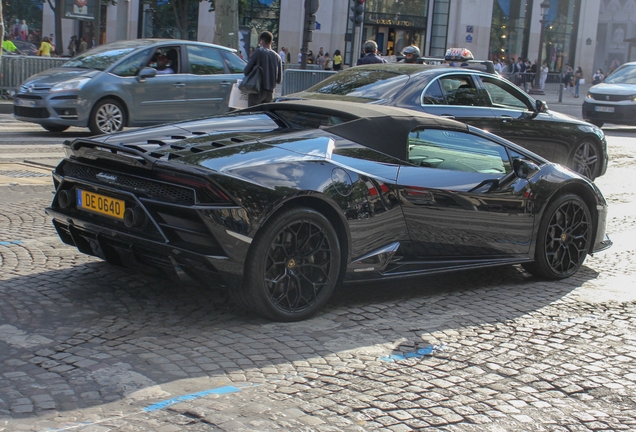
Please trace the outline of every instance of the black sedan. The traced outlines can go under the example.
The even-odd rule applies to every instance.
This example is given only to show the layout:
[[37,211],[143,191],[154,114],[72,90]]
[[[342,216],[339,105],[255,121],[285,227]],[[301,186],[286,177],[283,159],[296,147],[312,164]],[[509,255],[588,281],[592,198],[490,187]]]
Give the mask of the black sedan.
[[223,281],[236,301],[256,313],[273,320],[291,321],[304,319],[320,309],[340,282],[379,280],[482,267],[521,264],[527,271],[548,279],[566,278],[578,271],[587,255],[612,245],[605,233],[607,202],[591,181],[497,136],[459,122],[397,108],[341,102],[298,101],[267,104],[220,116],[65,142],[66,157],[54,171],[55,197],[47,210],[62,241],[115,265],[155,267],[186,282]]
[[497,75],[475,69],[429,65],[395,64],[369,65],[347,69],[302,92],[285,96],[283,100],[302,99],[339,100],[395,106],[459,120],[488,131],[514,142],[550,160],[564,165],[593,180],[606,172],[608,160],[606,139],[601,129],[589,123],[549,110],[544,102],[535,100],[517,86]]

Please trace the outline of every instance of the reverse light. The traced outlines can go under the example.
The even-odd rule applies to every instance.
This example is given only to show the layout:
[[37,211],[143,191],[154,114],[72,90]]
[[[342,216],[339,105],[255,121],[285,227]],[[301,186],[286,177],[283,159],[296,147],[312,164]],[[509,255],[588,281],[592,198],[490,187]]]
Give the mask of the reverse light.
[[78,91],[92,78],[88,77],[78,77],[80,78],[75,78],[53,85],[50,90],[51,92],[70,91]]

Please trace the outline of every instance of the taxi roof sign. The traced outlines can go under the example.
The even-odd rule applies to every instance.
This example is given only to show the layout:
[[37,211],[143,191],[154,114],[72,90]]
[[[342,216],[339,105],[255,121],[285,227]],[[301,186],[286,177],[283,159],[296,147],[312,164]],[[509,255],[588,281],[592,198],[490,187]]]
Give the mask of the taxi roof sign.
[[446,61],[463,61],[474,60],[474,57],[471,51],[465,48],[450,48],[446,51],[445,58]]

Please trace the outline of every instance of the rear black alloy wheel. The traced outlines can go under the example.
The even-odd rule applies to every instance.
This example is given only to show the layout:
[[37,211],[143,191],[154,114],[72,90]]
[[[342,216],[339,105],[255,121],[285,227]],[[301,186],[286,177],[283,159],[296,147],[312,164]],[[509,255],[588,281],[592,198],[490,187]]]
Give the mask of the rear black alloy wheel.
[[541,222],[537,239],[535,262],[523,266],[528,272],[550,279],[560,279],[568,277],[577,272],[582,265],[588,253],[592,239],[593,226],[590,212],[585,202],[577,195],[570,194],[560,197],[549,205]]
[[573,170],[586,177],[592,180],[595,179],[599,170],[600,162],[600,152],[598,146],[592,141],[588,139],[585,139],[578,143],[573,153],[571,160],[571,166]]
[[125,125],[125,114],[122,105],[117,101],[113,99],[104,99],[95,106],[92,112],[89,124],[89,128],[93,134],[106,134],[121,131]]
[[60,133],[63,132],[69,128],[69,126],[57,125],[42,125],[42,127],[46,130],[50,132],[56,133]]
[[276,216],[263,228],[262,233],[254,241],[246,262],[246,279],[243,287],[246,300],[252,310],[262,316],[276,321],[296,321],[305,319],[317,312],[327,301],[338,283],[341,258],[339,241],[336,233],[325,216],[310,208],[294,207]]

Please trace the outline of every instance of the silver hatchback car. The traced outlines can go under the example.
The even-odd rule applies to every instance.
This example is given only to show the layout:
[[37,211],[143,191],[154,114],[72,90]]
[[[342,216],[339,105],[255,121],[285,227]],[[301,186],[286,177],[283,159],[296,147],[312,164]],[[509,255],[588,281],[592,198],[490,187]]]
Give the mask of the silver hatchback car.
[[20,85],[14,99],[14,117],[19,120],[38,123],[51,132],[61,132],[71,126],[88,127],[93,134],[104,134],[118,131],[127,126],[145,126],[218,114],[228,111],[228,103],[232,84],[242,77],[246,62],[237,55],[233,49],[205,43],[181,40],[141,39],[116,42],[99,46],[71,59],[61,67],[50,69],[32,76]]

